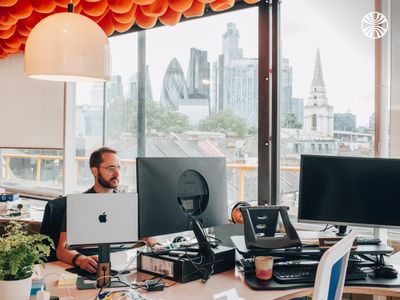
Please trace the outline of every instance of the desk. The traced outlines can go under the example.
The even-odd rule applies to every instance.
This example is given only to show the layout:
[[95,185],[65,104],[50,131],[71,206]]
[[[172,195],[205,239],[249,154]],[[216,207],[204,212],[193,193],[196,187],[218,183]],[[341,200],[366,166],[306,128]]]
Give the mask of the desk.
[[[178,283],[175,285],[165,289],[161,292],[151,292],[139,291],[143,296],[147,296],[152,299],[162,299],[167,300],[172,299],[181,300],[208,300],[206,299],[221,300],[258,299],[269,300],[276,299],[283,300],[310,295],[312,292],[312,288],[306,288],[289,290],[273,291],[256,291],[249,288],[239,277],[235,276],[235,270],[230,270],[211,277],[206,284],[202,284],[199,280],[183,284]],[[345,287],[344,292],[362,294],[388,296],[400,296],[400,288],[362,287],[353,286],[351,287]],[[68,295],[66,286],[61,288],[56,286],[57,276],[50,276],[46,278],[47,287],[51,293],[60,297],[65,297]],[[88,299],[93,300],[97,294],[97,290],[90,290],[80,291],[76,290],[75,286],[70,286],[71,294],[75,299],[84,300]],[[65,273],[64,269],[70,266],[60,262],[55,262],[51,263],[47,263],[45,269],[41,268],[42,274],[51,273]],[[150,277],[150,275],[138,273],[136,276],[136,281],[141,281]],[[31,297],[31,300],[36,299],[36,297]],[[168,285],[171,282],[167,281]]]
[[29,224],[29,229],[28,227],[29,232],[35,233],[39,233],[44,213],[45,206],[48,202],[46,201],[31,199],[22,198],[21,203],[23,207],[21,216],[13,217],[0,217],[0,234],[1,236],[4,232],[3,226],[7,224],[11,221],[23,222]]
[[[4,223],[12,221],[17,221],[26,222],[30,224],[39,225],[39,227],[41,223],[43,218],[44,210],[47,203],[47,201],[38,200],[32,199],[22,198],[21,203],[23,206],[22,212],[21,216],[13,217],[0,217],[0,223]],[[28,209],[24,209],[24,207],[26,208]]]

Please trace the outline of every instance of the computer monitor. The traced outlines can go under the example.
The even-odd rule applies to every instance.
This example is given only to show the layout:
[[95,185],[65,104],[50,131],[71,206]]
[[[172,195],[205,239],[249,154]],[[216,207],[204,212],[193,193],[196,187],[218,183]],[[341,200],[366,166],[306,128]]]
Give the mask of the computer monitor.
[[139,234],[140,238],[176,233],[194,229],[197,239],[203,238],[199,236],[196,219],[202,228],[222,225],[228,223],[226,168],[226,159],[221,157],[183,158],[170,157],[166,158],[145,157],[137,159],[137,189],[139,200]]
[[[298,218],[299,222],[332,224],[342,226],[352,225],[371,226],[394,227],[400,226],[400,195],[399,191],[400,169],[400,159],[325,156],[313,155],[301,155],[301,162]],[[346,229],[342,227],[339,233],[343,233]]]

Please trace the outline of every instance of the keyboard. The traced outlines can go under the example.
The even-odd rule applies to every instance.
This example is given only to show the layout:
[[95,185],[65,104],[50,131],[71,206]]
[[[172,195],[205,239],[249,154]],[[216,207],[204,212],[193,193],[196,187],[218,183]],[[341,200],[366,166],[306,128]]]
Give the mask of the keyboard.
[[[317,269],[317,266],[299,266],[278,266],[273,268],[273,276],[276,281],[280,283],[314,283]],[[359,267],[355,266],[348,266],[345,280],[362,280],[366,278],[367,274],[360,269]]]
[[356,240],[359,246],[360,245],[379,245],[381,242],[382,241],[378,238],[367,237],[359,236],[361,237],[357,237]]

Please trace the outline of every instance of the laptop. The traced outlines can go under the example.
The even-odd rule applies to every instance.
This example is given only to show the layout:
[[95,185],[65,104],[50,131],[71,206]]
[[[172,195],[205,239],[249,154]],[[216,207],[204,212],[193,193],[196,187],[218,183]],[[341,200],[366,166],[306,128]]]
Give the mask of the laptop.
[[97,193],[95,194],[72,194],[67,196],[66,210],[67,246],[69,249],[94,247],[103,244],[128,244],[133,243],[138,240],[138,198],[136,193]]

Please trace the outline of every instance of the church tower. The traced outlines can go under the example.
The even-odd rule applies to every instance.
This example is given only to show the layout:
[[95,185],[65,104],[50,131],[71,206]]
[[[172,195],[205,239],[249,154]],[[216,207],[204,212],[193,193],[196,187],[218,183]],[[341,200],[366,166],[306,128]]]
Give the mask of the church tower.
[[328,99],[326,93],[325,85],[323,77],[320,54],[319,49],[317,49],[312,83],[307,105],[304,108],[304,129],[307,131],[313,131],[321,134],[325,136],[333,137],[333,107],[328,104]]

